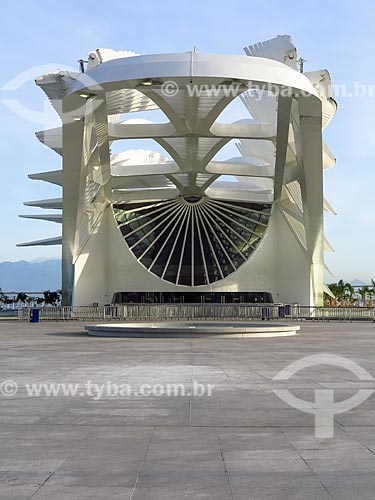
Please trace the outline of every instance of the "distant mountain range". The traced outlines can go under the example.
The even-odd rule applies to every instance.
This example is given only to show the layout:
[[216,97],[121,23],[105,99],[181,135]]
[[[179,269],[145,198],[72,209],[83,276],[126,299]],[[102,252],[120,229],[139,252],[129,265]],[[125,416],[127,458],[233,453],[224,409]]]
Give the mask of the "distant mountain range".
[[40,292],[48,290],[54,291],[61,288],[61,261],[57,258],[40,262],[36,261],[32,262],[23,261],[11,262],[0,262],[0,287],[3,292]]
[[358,279],[355,279],[350,282],[352,286],[362,286],[367,285],[364,282]]
[[[37,260],[30,262],[26,261],[8,262],[0,262],[0,287],[3,292],[42,292],[48,290],[54,291],[61,289],[61,259],[51,259],[49,260]],[[350,282],[354,286],[362,286],[366,284],[359,279],[355,279]]]

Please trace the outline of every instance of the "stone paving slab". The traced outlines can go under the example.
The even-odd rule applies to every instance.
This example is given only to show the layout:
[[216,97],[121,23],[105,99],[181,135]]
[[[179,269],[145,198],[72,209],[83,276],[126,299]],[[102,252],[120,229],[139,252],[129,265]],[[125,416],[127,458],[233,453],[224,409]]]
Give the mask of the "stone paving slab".
[[[371,382],[357,383],[354,375],[344,370],[321,366],[302,371],[289,381],[277,383],[272,378],[290,363],[310,354],[328,353],[346,357],[356,362],[375,377],[375,325],[370,323],[303,323],[300,334],[294,337],[262,339],[134,339],[98,338],[87,336],[81,323],[66,322],[33,324],[17,322],[0,322],[0,384],[5,380],[15,380],[20,388],[14,397],[0,395],[0,500],[182,500],[375,500],[375,396],[348,412],[335,416],[335,434],[333,439],[315,439],[313,416],[290,407],[273,393],[274,389],[289,388],[297,397],[313,402],[315,389],[333,388],[338,401],[350,397],[360,387],[373,387]],[[82,392],[88,380],[100,384],[126,384],[136,389],[143,384],[181,384],[191,389],[194,381],[214,386],[212,396],[147,396],[137,393],[117,398],[105,393],[98,401],[86,394],[75,396],[28,396],[25,383],[56,383],[77,384]]]

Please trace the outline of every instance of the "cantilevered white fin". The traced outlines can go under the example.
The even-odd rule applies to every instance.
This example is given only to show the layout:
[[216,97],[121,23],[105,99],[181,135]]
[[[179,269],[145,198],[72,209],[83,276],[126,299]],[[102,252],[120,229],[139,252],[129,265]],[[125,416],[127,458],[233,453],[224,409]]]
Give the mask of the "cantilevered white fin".
[[29,206],[41,208],[46,209],[62,209],[63,207],[63,203],[62,198],[53,198],[51,199],[39,200],[35,201],[25,202],[24,203],[25,206]]
[[34,180],[39,180],[60,186],[62,186],[62,170],[53,170],[55,171],[50,171],[31,174],[28,175],[29,179]]
[[62,114],[62,101],[70,87],[74,84],[80,73],[75,73],[60,69],[60,70],[49,72],[40,77],[35,80],[36,85],[42,88],[50,101],[53,107],[61,118]]
[[101,63],[116,59],[138,56],[139,54],[133,51],[115,50],[108,48],[99,48],[94,51],[90,52],[88,56],[88,64],[87,69],[88,71],[96,66]]
[[336,212],[329,202],[324,198],[323,205],[324,211],[331,213],[331,214],[336,216],[337,214]]
[[58,236],[58,237],[49,238],[45,239],[28,242],[22,243],[17,245],[17,247],[21,247],[42,246],[48,246],[61,245],[62,243],[62,236]]
[[334,299],[335,297],[331,290],[329,288],[325,283],[324,286],[324,292],[330,296],[330,297]]
[[297,70],[297,50],[293,43],[292,38],[288,35],[280,35],[275,38],[251,45],[244,48],[245,53],[250,56],[261,57],[279,61]]
[[335,278],[335,275],[334,274],[326,264],[324,264],[324,268],[325,272],[326,272],[333,278]]
[[29,219],[42,220],[58,223],[62,224],[62,214],[49,214],[43,215],[45,214],[37,215],[22,215],[24,214],[18,216],[21,218]]
[[39,141],[60,155],[62,155],[62,127],[51,129],[43,131],[39,131],[35,133],[35,134]]
[[324,249],[326,252],[333,253],[335,252],[334,248],[332,246],[326,238],[324,238]]

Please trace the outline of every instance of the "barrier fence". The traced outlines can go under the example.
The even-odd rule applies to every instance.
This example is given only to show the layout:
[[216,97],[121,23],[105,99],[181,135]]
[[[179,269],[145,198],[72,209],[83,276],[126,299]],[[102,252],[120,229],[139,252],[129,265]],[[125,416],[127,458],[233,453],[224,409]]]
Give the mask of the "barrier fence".
[[[114,321],[166,321],[207,320],[212,321],[249,320],[300,321],[304,320],[327,321],[333,320],[344,321],[353,321],[357,320],[370,321],[375,321],[375,307],[314,307],[291,304],[280,305],[268,304],[134,304],[97,307],[76,306],[72,307],[46,307],[40,308],[40,320]],[[31,313],[34,308],[19,308],[18,313],[18,320],[29,321]]]

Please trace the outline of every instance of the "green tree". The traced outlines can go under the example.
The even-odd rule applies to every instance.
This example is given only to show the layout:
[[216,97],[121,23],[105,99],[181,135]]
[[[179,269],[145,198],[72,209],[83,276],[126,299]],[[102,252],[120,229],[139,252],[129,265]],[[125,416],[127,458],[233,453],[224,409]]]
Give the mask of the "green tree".
[[14,299],[2,293],[1,296],[1,302],[6,305],[10,305],[10,304],[14,303]]
[[343,305],[344,298],[345,294],[345,284],[343,280],[341,278],[337,284],[337,293],[338,305]]
[[55,306],[60,300],[60,296],[58,292],[56,291],[52,292],[48,290],[43,292],[44,297],[44,301],[46,305],[51,305]]
[[371,303],[371,305],[374,305],[375,288],[375,280],[372,278],[371,280],[372,288],[369,288],[369,292]]
[[352,306],[354,304],[355,300],[355,290],[353,286],[351,284],[347,282],[346,284],[345,282],[344,289],[345,294],[344,296],[347,300],[348,301],[348,305]]
[[370,286],[368,289],[369,303],[369,304],[372,308],[374,304],[374,298],[375,292],[374,288],[370,288]]
[[26,293],[21,292],[19,293],[18,293],[16,298],[16,302],[20,302],[24,304],[27,302],[28,302],[29,297],[28,296]]
[[357,301],[357,294],[354,288],[350,283],[346,283],[341,279],[336,283],[332,283],[328,285],[329,288],[335,297],[334,301],[331,297],[329,301],[331,306],[346,306],[350,305],[350,306],[354,305]]
[[361,299],[361,304],[362,306],[366,306],[367,303],[366,302],[369,296],[369,290],[370,290],[368,286],[362,286],[358,291],[357,293],[360,295]]

